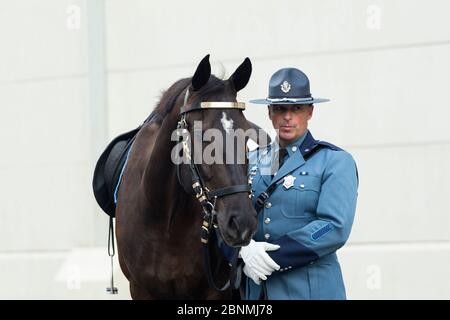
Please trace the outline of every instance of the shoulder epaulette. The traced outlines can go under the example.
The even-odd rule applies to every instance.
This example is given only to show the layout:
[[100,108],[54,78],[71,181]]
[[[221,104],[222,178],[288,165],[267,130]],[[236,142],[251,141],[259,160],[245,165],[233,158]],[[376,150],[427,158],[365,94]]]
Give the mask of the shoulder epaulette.
[[316,143],[323,146],[324,147],[326,147],[336,151],[343,151],[343,149],[337,146],[332,144],[325,141],[319,141],[321,140],[317,141],[316,142]]

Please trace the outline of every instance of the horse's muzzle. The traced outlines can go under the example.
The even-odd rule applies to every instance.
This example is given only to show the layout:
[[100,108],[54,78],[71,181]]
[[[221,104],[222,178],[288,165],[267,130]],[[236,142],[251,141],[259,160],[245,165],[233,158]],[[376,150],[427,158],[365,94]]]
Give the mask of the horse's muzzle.
[[225,241],[229,245],[235,247],[245,246],[248,245],[253,236],[256,232],[257,224],[256,216],[249,214],[243,215],[241,211],[237,214],[231,214],[226,224],[226,229],[221,231]]

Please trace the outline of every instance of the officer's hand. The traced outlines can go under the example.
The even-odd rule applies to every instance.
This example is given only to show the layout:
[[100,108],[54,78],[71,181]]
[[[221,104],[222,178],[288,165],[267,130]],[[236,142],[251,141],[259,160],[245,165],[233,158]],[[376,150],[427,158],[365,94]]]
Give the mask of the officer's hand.
[[243,260],[246,267],[250,269],[259,276],[262,280],[266,280],[260,275],[266,276],[272,274],[272,271],[279,270],[280,266],[268,255],[266,251],[273,251],[277,250],[281,246],[272,244],[265,242],[256,242],[252,239],[249,245],[241,248],[239,254]]
[[[254,271],[246,265],[244,265],[243,271],[247,277],[251,278],[257,285],[259,285],[261,284],[261,280],[266,280],[267,278],[266,276],[261,274],[259,275]],[[260,277],[261,275],[261,279]]]

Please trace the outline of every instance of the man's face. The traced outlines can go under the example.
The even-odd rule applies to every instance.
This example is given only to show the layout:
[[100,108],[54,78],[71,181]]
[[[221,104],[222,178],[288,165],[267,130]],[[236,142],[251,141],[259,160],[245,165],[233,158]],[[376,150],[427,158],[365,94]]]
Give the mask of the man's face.
[[269,117],[271,120],[274,128],[278,130],[278,134],[280,145],[284,146],[294,141],[304,134],[313,113],[313,105],[269,105]]

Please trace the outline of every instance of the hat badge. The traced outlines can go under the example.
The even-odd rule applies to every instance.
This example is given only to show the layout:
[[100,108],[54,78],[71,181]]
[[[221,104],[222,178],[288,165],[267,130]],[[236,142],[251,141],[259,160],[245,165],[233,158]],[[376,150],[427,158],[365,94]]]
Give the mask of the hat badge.
[[291,87],[291,85],[286,81],[284,81],[281,85],[281,89],[284,93],[288,93],[290,91]]

